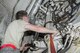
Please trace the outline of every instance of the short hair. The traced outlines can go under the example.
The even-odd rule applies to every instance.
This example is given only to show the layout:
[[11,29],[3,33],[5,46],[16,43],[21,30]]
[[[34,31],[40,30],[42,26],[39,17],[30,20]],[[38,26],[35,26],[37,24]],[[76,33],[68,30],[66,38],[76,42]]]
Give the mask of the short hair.
[[23,16],[27,16],[27,12],[23,10],[21,10],[17,12],[16,15],[16,20],[21,19],[22,19]]

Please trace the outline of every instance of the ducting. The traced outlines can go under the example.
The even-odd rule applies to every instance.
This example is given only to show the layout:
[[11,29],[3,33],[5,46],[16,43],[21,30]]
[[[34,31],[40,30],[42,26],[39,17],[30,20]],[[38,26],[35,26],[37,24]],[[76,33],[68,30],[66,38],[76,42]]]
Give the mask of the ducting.
[[32,9],[36,1],[37,0],[32,0],[29,6],[26,10],[28,13],[29,15],[30,13],[30,12]]
[[31,5],[30,6],[27,11],[28,11],[29,15],[34,15],[37,11],[40,6],[43,2],[45,0],[33,0]]

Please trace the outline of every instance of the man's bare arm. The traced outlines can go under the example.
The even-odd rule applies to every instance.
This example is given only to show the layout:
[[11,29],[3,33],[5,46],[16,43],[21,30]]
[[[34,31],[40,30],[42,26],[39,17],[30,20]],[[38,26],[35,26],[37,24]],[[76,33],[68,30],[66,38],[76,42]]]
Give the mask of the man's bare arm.
[[56,30],[51,30],[44,27],[34,25],[30,24],[27,24],[26,27],[27,29],[38,32],[43,33],[51,33],[55,34],[59,32],[57,30],[55,31]]

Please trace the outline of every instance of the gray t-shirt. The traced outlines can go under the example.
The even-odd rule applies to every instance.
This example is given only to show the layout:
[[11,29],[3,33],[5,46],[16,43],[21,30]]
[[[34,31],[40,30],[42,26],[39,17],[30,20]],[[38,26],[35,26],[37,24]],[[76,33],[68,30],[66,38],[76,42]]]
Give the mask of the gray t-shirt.
[[19,49],[20,48],[21,40],[24,34],[24,30],[25,31],[29,30],[24,27],[28,24],[24,21],[22,20],[16,20],[11,23],[9,25],[7,29],[5,34],[4,39],[2,42],[2,44],[13,44]]

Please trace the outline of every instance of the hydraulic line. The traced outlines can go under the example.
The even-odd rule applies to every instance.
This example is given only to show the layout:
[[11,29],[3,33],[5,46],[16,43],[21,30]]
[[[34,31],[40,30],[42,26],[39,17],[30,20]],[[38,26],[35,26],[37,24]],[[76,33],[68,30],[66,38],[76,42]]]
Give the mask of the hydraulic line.
[[59,51],[56,53],[65,53],[70,47],[72,43],[73,37],[72,38],[71,36],[70,41],[67,47],[65,48],[63,48]]
[[26,8],[25,11],[27,11],[33,0],[31,0],[29,4]]

